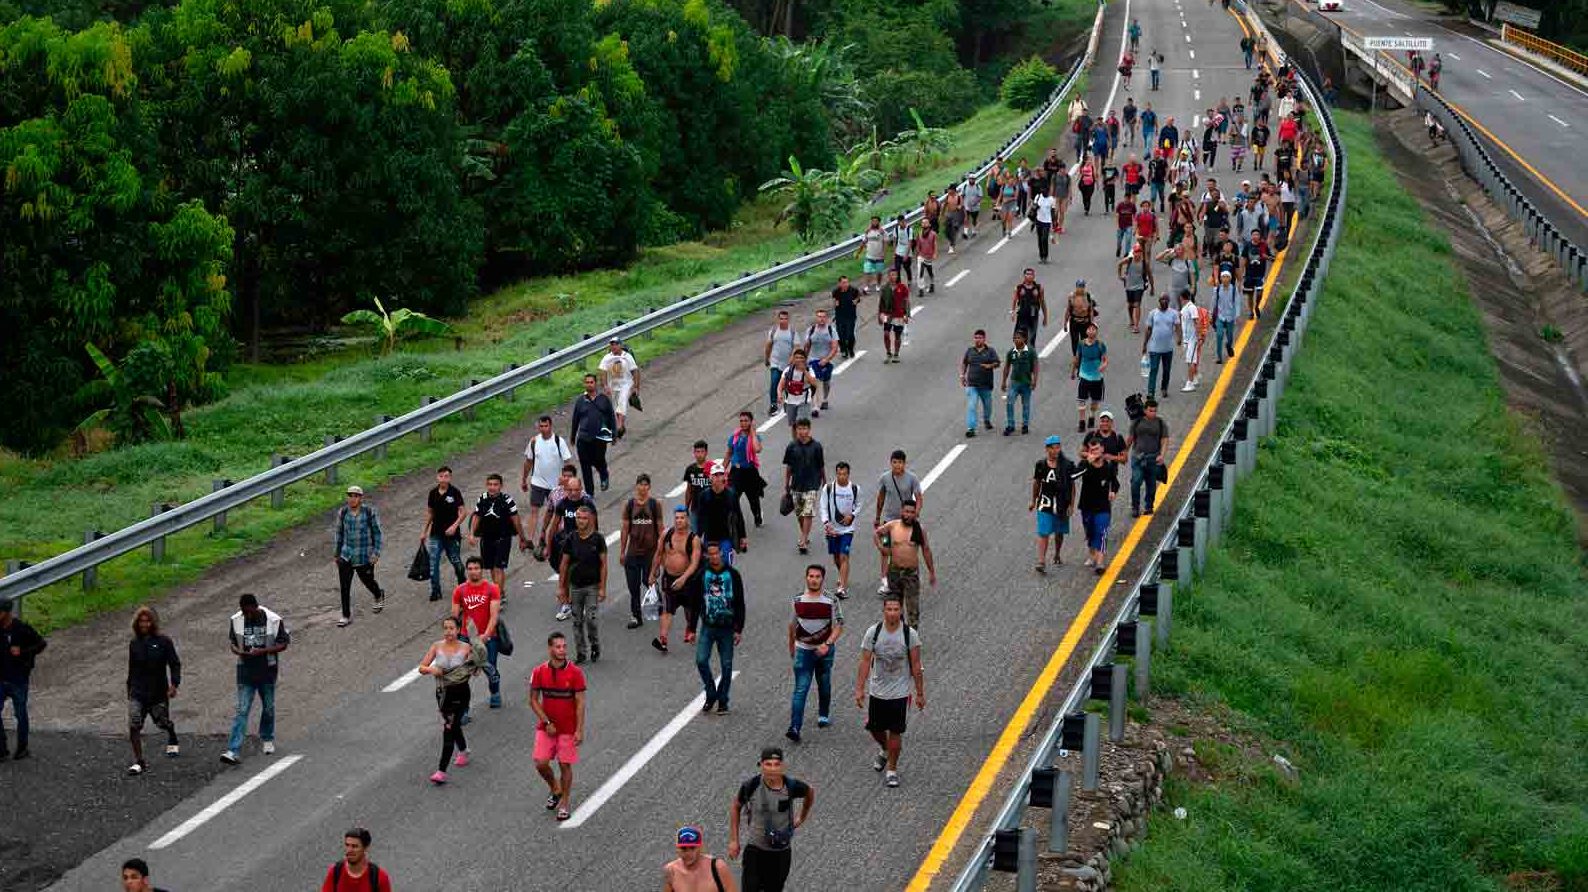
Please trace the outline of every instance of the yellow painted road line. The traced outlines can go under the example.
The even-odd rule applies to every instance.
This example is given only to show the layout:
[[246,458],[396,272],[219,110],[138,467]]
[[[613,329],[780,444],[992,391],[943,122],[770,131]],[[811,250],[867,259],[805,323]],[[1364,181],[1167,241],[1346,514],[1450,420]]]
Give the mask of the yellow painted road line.
[[[1146,533],[1152,518],[1146,515],[1133,523],[1117,554],[1080,609],[1058,645],[1009,720],[908,885],[907,892],[926,892],[940,873],[1013,754],[1034,717],[1068,663],[1102,605]],[[1170,465],[1164,487],[1171,487],[1202,439],[1235,375],[1238,362],[1226,362],[1201,411],[1189,429],[1183,445]],[[1287,238],[1287,248],[1277,254],[1258,306],[1266,306],[1273,286],[1279,281],[1290,243]],[[1237,357],[1242,356],[1257,327],[1248,319],[1237,336],[1236,347]],[[1289,233],[1294,234],[1295,217]]]

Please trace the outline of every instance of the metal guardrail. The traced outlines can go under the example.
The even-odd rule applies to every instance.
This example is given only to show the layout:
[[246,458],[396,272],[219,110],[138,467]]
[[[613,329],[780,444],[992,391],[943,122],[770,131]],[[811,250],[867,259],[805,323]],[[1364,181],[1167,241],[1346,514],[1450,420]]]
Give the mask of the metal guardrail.
[[1588,56],[1570,49],[1570,48],[1537,36],[1508,23],[1503,23],[1500,30],[1500,40],[1543,57],[1554,63],[1579,74],[1588,75]]
[[[553,352],[544,357],[438,399],[427,398],[422,407],[345,438],[331,438],[325,447],[301,458],[273,457],[271,469],[239,482],[218,481],[215,492],[183,504],[157,506],[150,518],[105,535],[92,531],[84,535],[86,544],[33,565],[9,561],[10,572],[0,579],[0,598],[19,598],[44,587],[82,575],[85,587],[92,585],[96,566],[148,545],[161,555],[165,538],[267,496],[280,508],[284,487],[324,472],[332,480],[338,465],[416,432],[428,440],[431,426],[455,414],[468,412],[493,398],[511,398],[516,389],[601,352],[610,338],[628,339],[638,337],[733,298],[749,294],[854,254],[862,245],[862,236],[857,234],[841,242],[690,296]],[[1064,106],[1064,98],[1095,53],[1095,40],[1023,129],[956,185],[985,176],[996,159],[1018,149]],[[907,226],[922,219],[923,209],[919,205],[906,215]],[[1100,27],[1102,4],[1092,30]]]
[[1434,115],[1444,128],[1460,158],[1462,167],[1494,201],[1504,207],[1509,216],[1521,224],[1531,244],[1554,259],[1569,280],[1582,291],[1588,291],[1588,253],[1565,236],[1521,190],[1502,172],[1466,121],[1439,95],[1419,84],[1416,97],[1416,107]]
[[[1022,889],[1035,889],[1035,831],[1019,829],[1033,795],[1033,772],[1043,772],[1043,798],[1051,803],[1053,838],[1067,832],[1064,816],[1070,784],[1054,777],[1054,757],[1062,747],[1082,749],[1083,771],[1095,777],[1099,733],[1097,716],[1085,720],[1077,710],[1091,698],[1096,683],[1109,687],[1111,733],[1123,734],[1124,675],[1108,663],[1115,654],[1137,658],[1137,688],[1141,691],[1155,637],[1159,646],[1166,644],[1171,624],[1173,594],[1201,571],[1208,547],[1217,542],[1233,508],[1233,487],[1255,467],[1257,440],[1274,432],[1276,407],[1337,246],[1347,190],[1347,160],[1320,90],[1298,71],[1307,99],[1323,125],[1334,167],[1331,195],[1316,205],[1322,217],[1300,276],[1269,339],[1263,360],[1204,466],[1165,536],[1158,540],[1152,558],[1103,629],[1098,642],[1033,755],[1006,798],[992,825],[951,887],[954,892],[981,890],[997,859],[1005,871],[1014,865]],[[1269,45],[1280,59],[1283,53],[1270,39]]]

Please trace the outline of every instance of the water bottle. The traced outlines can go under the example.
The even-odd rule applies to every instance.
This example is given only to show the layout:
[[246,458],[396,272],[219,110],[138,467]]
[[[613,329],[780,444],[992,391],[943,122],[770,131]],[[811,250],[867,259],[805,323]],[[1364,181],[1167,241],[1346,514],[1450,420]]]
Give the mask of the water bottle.
[[1140,362],[1140,371],[1141,377],[1145,379],[1149,377],[1150,373],[1150,358],[1146,355],[1142,355]]

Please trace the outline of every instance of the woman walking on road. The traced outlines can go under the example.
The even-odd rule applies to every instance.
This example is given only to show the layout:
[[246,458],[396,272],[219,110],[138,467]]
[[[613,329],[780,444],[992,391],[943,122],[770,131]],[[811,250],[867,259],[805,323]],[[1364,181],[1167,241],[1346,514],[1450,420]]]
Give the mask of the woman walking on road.
[[447,783],[449,763],[461,768],[469,765],[469,755],[462,727],[463,716],[469,709],[471,693],[470,680],[484,661],[483,646],[472,645],[459,640],[459,627],[457,618],[449,616],[442,620],[442,638],[431,645],[419,667],[420,674],[433,676],[436,680],[436,697],[442,720],[443,732],[442,750],[438,768],[428,779],[438,785]]

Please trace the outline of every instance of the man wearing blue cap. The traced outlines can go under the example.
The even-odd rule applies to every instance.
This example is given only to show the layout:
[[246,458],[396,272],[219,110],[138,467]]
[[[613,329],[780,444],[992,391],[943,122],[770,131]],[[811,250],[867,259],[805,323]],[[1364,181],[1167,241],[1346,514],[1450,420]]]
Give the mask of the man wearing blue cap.
[[703,848],[703,833],[698,826],[686,825],[677,829],[676,838],[677,858],[664,865],[664,892],[737,892],[738,888],[730,870],[720,859],[705,852]]
[[1062,566],[1061,551],[1064,538],[1069,532],[1069,517],[1075,504],[1074,493],[1076,466],[1062,453],[1060,437],[1051,434],[1044,441],[1046,456],[1036,463],[1031,488],[1031,499],[1028,510],[1036,513],[1037,558],[1035,568],[1038,573],[1046,574],[1047,545],[1050,537],[1054,540],[1053,565]]

